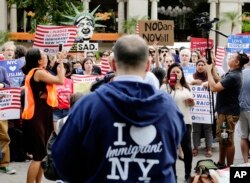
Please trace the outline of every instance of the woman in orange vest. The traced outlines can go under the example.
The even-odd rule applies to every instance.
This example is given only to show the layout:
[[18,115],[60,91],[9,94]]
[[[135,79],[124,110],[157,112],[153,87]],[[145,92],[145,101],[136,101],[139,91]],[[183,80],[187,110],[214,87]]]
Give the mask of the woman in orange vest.
[[[63,84],[64,80],[65,72],[62,59],[58,59],[57,75],[52,75],[45,69],[48,62],[46,54],[36,48],[32,48],[27,51],[27,53],[25,57],[26,61],[26,65],[22,69],[24,74],[26,75],[25,82],[25,104],[24,109],[22,114],[24,133],[25,140],[27,152],[33,155],[33,159],[30,164],[27,175],[27,183],[41,182],[43,171],[41,167],[41,162],[46,155],[46,145],[49,137],[53,129],[52,111],[53,107],[57,107],[57,99],[56,95],[55,84]],[[63,52],[60,58],[63,58]]]

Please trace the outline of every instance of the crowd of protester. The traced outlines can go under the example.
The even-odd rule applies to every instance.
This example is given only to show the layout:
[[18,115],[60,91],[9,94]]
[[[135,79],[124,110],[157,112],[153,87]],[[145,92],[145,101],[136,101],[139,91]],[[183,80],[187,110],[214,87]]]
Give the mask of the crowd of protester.
[[[219,159],[217,164],[219,168],[224,168],[233,164],[235,150],[233,139],[235,125],[239,119],[242,127],[242,151],[245,163],[248,161],[248,143],[250,120],[249,112],[250,106],[249,88],[249,68],[244,69],[245,64],[249,62],[247,55],[243,53],[235,53],[229,59],[228,64],[230,69],[222,78],[218,73],[215,63],[214,57],[212,54],[212,64],[208,65],[204,54],[199,50],[191,50],[183,47],[178,49],[168,48],[167,46],[149,45],[147,49],[145,64],[144,82],[149,84],[156,90],[161,90],[170,95],[183,116],[185,127],[182,128],[182,137],[179,141],[175,150],[179,152],[179,158],[184,161],[185,171],[185,180],[188,181],[191,176],[193,156],[198,156],[201,138],[205,138],[206,157],[210,157],[213,155],[212,148],[213,139],[217,139],[219,143]],[[9,166],[10,161],[20,161],[31,160],[27,176],[27,183],[41,182],[43,171],[41,167],[41,163],[46,154],[46,145],[50,135],[53,130],[57,131],[57,121],[64,118],[69,115],[70,107],[70,98],[73,94],[73,82],[71,78],[72,74],[87,75],[95,75],[104,82],[96,81],[89,90],[93,92],[102,84],[111,82],[116,75],[128,75],[132,72],[136,71],[141,72],[140,63],[134,64],[132,59],[133,53],[127,52],[132,55],[130,59],[126,60],[119,57],[120,52],[126,53],[127,45],[123,42],[117,47],[111,48],[102,52],[99,59],[96,53],[91,51],[84,53],[82,57],[78,59],[64,51],[54,55],[48,55],[36,48],[30,48],[27,50],[24,46],[16,45],[12,42],[6,42],[2,47],[2,53],[5,60],[9,60],[24,57],[26,62],[22,70],[25,75],[25,78],[20,86],[23,94],[23,98],[28,97],[28,99],[22,100],[22,117],[18,120],[0,120],[0,152],[2,158],[0,161],[0,171],[9,174],[14,174],[15,170]],[[213,136],[213,131],[212,124],[192,123],[190,108],[195,106],[195,101],[190,90],[191,85],[200,85],[212,91],[217,95],[215,112],[217,112],[216,131],[217,138]],[[15,133],[11,133],[11,128],[18,128],[21,136],[22,152],[17,151],[23,156],[20,158],[14,153],[18,147],[13,146],[11,138],[15,138]],[[7,88],[11,87],[5,68],[0,66],[0,88]],[[58,161],[63,161],[62,157],[58,158],[56,161],[61,173],[66,179],[77,180],[74,176],[68,175],[71,171],[60,167],[69,165]],[[224,121],[227,125],[228,140],[225,144],[221,136],[221,127]],[[169,164],[172,168],[176,179],[177,175],[175,171],[175,160]],[[187,72],[193,66],[194,72],[188,75]],[[67,147],[57,142],[58,147],[62,149]],[[114,57],[120,59],[118,63],[112,62]],[[139,38],[137,44],[143,47],[144,45]],[[56,99],[56,102],[48,101],[49,97]],[[75,114],[79,114],[79,109],[74,107]],[[68,131],[74,130],[67,124]],[[144,55],[139,55],[137,59],[141,59]],[[171,76],[175,76],[175,80],[171,81]],[[169,110],[166,105],[162,110]],[[92,118],[85,114],[84,118]],[[75,118],[71,116],[71,124]],[[122,41],[132,41],[128,38]],[[91,112],[85,108],[85,113]],[[86,135],[83,129],[82,136]],[[124,46],[124,50],[118,50]],[[243,71],[243,83],[241,74]],[[64,129],[63,134],[67,134]],[[62,155],[66,155],[64,150]],[[56,152],[60,154],[57,148]],[[90,99],[94,100],[93,96]]]

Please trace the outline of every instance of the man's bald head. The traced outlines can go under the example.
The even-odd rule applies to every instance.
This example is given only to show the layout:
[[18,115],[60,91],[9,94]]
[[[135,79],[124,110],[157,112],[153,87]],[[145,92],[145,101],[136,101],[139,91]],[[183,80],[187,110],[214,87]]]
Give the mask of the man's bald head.
[[148,57],[148,46],[146,42],[140,36],[136,35],[127,35],[118,39],[114,46],[113,50],[114,52],[114,57],[116,62],[118,66],[124,66],[128,67],[130,66],[135,67],[139,67],[146,64]]

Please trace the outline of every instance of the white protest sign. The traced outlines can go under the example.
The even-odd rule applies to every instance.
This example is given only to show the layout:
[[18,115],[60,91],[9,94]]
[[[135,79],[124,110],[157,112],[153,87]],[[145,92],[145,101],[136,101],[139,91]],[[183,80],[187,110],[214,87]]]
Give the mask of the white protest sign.
[[195,106],[190,109],[192,120],[193,123],[197,123],[212,124],[212,114],[211,109],[213,109],[211,105],[215,104],[212,101],[212,93],[207,90],[208,89],[202,86],[192,85],[191,88],[192,95],[195,102]]

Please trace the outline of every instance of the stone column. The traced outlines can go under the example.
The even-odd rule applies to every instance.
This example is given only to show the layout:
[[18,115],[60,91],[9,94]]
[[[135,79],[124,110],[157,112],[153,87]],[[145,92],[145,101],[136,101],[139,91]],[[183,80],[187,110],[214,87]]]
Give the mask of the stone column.
[[138,17],[140,19],[144,17],[148,17],[148,0],[127,0],[127,18]]
[[123,26],[125,19],[125,4],[126,0],[117,0],[118,4],[118,33],[122,33],[123,31]]
[[88,12],[89,12],[89,4],[91,0],[82,0],[84,8],[85,11]]
[[[244,4],[243,0],[239,0],[239,3],[238,12],[242,14],[242,6],[244,6]],[[241,26],[238,26],[235,28],[237,33],[241,33],[242,31],[242,24],[239,25]],[[240,19],[241,20],[242,20],[241,16]],[[247,2],[246,0],[245,2]],[[249,2],[250,4],[250,1]]]
[[10,8],[10,32],[17,32],[17,9],[16,4],[12,4]]
[[151,20],[158,20],[158,4],[159,0],[150,0],[151,2]]
[[[218,2],[218,0],[211,0],[207,1],[210,3],[210,20],[214,20],[212,19],[217,18],[217,13],[216,9],[217,9],[216,5]],[[214,31],[210,31],[209,37],[214,40],[214,45],[217,45],[216,40],[216,33]],[[213,24],[213,25],[212,29],[215,30],[216,24]]]
[[0,25],[0,31],[4,31],[7,32],[7,26],[8,28],[7,23],[8,16],[7,13],[7,4],[6,0],[0,0],[0,10],[1,14],[0,23],[1,27]]

